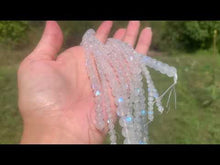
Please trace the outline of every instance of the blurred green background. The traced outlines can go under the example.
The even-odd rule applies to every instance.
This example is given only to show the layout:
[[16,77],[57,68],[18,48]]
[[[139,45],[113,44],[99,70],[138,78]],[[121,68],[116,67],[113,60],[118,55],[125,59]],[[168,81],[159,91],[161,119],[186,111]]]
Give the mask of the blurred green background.
[[[152,28],[153,34],[152,44],[148,55],[167,63],[177,68],[178,72],[179,81],[176,89],[177,93],[177,110],[172,105],[169,111],[165,111],[162,115],[156,113],[155,120],[149,125],[150,143],[155,144],[213,144],[220,143],[220,55],[220,21],[141,21],[141,28],[148,26]],[[0,21],[0,144],[8,144],[19,143],[22,132],[22,120],[19,114],[17,104],[17,79],[16,74],[19,64],[34,48],[38,42],[42,34],[45,25],[45,21]],[[83,33],[89,28],[97,29],[101,21],[58,21],[64,33],[64,44],[62,50],[80,43]],[[161,92],[171,84],[172,80],[150,69],[156,87]],[[126,27],[128,21],[115,21],[111,36],[118,27]],[[108,143],[108,139],[104,143]]]

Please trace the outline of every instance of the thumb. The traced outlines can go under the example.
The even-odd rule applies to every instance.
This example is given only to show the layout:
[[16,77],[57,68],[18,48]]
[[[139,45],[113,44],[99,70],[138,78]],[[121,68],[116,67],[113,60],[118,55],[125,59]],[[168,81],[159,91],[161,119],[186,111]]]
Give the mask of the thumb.
[[37,46],[31,54],[32,58],[38,59],[55,60],[55,56],[59,51],[62,45],[63,41],[63,35],[61,30],[59,26],[56,21],[48,21],[47,20],[45,29],[40,41],[39,42]]

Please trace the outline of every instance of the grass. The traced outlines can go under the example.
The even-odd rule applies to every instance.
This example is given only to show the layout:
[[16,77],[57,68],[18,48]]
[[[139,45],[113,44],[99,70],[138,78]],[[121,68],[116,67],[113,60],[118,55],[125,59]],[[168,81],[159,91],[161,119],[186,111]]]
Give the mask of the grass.
[[[151,125],[149,131],[151,132],[150,136],[152,143],[166,143],[191,144],[195,144],[199,143],[204,144],[206,143],[211,144],[220,143],[220,115],[219,111],[220,105],[220,90],[219,86],[215,85],[215,97],[210,90],[210,87],[213,86],[213,74],[216,75],[215,84],[220,84],[220,79],[216,76],[220,74],[220,65],[217,65],[215,69],[215,74],[213,71],[213,60],[211,55],[207,56],[201,55],[192,56],[184,55],[180,55],[172,57],[161,57],[160,59],[170,64],[175,66],[178,70],[179,79],[177,87],[177,109],[157,116],[155,120]],[[163,81],[159,81],[155,80],[159,87],[164,86]],[[220,59],[218,56],[218,62]]]
[[[149,125],[150,143],[155,144],[213,144],[220,143],[220,84],[220,58],[219,54],[215,59],[209,51],[199,51],[192,54],[181,53],[177,53],[171,56],[165,55],[155,55],[155,58],[167,63],[176,67],[178,71],[178,84],[176,88],[177,92],[177,108],[175,111],[172,105],[169,112],[167,114],[167,110],[162,114],[156,113],[155,120]],[[27,47],[18,50],[4,49],[0,47],[0,119],[0,144],[8,144],[19,143],[22,132],[22,120],[19,114],[17,104],[17,81],[16,74],[19,62],[32,50],[37,43],[43,30],[43,23],[42,26],[38,26],[38,29],[32,28],[29,37],[32,39]],[[154,71],[150,70],[152,74],[152,77],[155,82],[155,85],[161,93],[165,89],[172,83],[172,80]],[[60,22],[62,28],[65,32],[65,36],[72,34],[75,39],[76,34],[64,29],[72,29],[64,22]],[[72,41],[70,37],[65,37],[64,47],[70,46]],[[152,30],[160,23],[158,22],[151,22]],[[119,22],[115,24],[115,29],[121,24],[126,25],[126,22]],[[78,24],[73,22],[73,28],[75,25],[75,29],[77,32]],[[95,28],[100,22],[93,23]],[[156,52],[151,52],[148,54],[159,54]],[[82,33],[79,28],[79,34],[81,37]],[[124,139],[119,135],[120,141]],[[107,138],[106,143],[110,140]],[[84,26],[82,21],[81,26]],[[79,40],[78,41],[74,44],[78,44]]]
[[[149,129],[150,143],[153,144],[213,144],[220,143],[220,111],[219,113],[220,105],[220,87],[219,85],[215,87],[216,96],[212,96],[212,92],[209,88],[213,85],[213,60],[211,55],[196,55],[194,54],[180,54],[173,56],[160,56],[156,57],[156,58],[169,64],[176,67],[178,70],[178,78],[179,76],[178,84],[176,88],[177,96],[177,107],[176,111],[172,105],[170,110],[165,110],[163,114],[156,113],[154,121],[149,125]],[[160,93],[168,87],[172,83],[169,79],[156,72],[151,70],[153,80],[155,81],[155,86],[159,89]],[[220,65],[217,65],[215,69],[216,81],[215,79],[215,84],[220,84],[220,77],[216,76],[220,74]],[[106,143],[108,143],[110,139],[106,139]],[[220,59],[219,55],[217,61],[219,61]],[[163,100],[166,101],[166,98]]]
[[3,66],[5,67],[0,67],[0,89],[1,93],[0,98],[0,108],[1,106],[0,115],[0,144],[20,143],[19,142],[21,136],[22,128],[22,121],[18,111],[17,102],[17,93],[16,74],[17,66]]

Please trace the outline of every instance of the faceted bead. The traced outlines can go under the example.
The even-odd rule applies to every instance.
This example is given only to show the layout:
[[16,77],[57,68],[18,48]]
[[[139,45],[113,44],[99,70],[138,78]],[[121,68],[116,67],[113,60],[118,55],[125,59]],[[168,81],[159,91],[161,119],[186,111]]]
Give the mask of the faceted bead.
[[128,139],[126,138],[123,143],[126,144],[128,144]]
[[109,132],[109,134],[115,134],[115,132],[116,134],[115,129],[110,129]]
[[153,106],[153,102],[148,102],[148,106]]
[[154,98],[150,96],[149,98],[148,96],[148,101],[152,101],[151,102],[155,99]]
[[125,119],[127,123],[133,122],[132,121],[132,117],[131,116],[127,116]]
[[146,110],[141,110],[141,115],[144,116],[147,114]]
[[140,117],[136,117],[134,120],[135,123],[137,123],[141,122],[141,118]]
[[95,96],[99,96],[101,93],[98,89],[95,93]]
[[122,128],[122,135],[125,137],[127,137],[127,129],[126,128]]
[[154,117],[153,116],[149,116],[148,119],[151,121],[153,121]]
[[155,92],[154,95],[155,98],[158,98],[158,93]]
[[115,135],[111,135],[110,138],[111,141],[114,142],[116,141],[116,136]]
[[126,124],[123,118],[120,118],[119,121],[120,126],[123,127],[126,125]]
[[149,95],[147,96],[152,97],[153,96],[153,92],[149,92]]
[[165,110],[164,109],[162,106],[159,106],[158,109],[161,113]]
[[121,96],[118,100],[119,103],[123,102],[124,100]]
[[173,75],[174,74],[170,71],[168,71],[167,74],[168,77],[172,77]]
[[109,124],[109,129],[114,129],[114,124]]

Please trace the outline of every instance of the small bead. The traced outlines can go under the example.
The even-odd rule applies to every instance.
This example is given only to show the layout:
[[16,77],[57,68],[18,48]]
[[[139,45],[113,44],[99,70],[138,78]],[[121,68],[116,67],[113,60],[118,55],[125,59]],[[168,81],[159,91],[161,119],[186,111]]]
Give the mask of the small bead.
[[95,96],[99,96],[101,93],[98,89],[95,93]]
[[126,144],[128,144],[128,139],[126,138],[123,143]]
[[125,118],[126,122],[131,122],[132,121],[132,117],[129,116]]
[[111,135],[110,138],[110,139],[114,144],[116,140],[116,136],[115,135]]
[[158,98],[158,93],[154,93],[154,97],[157,98]]
[[142,116],[146,115],[146,110],[141,110],[141,114]]
[[124,101],[122,97],[121,96],[118,100],[119,103]]
[[161,106],[159,106],[158,109],[160,112],[163,112],[164,108]]
[[148,144],[146,142],[140,141],[139,140],[139,144]]

